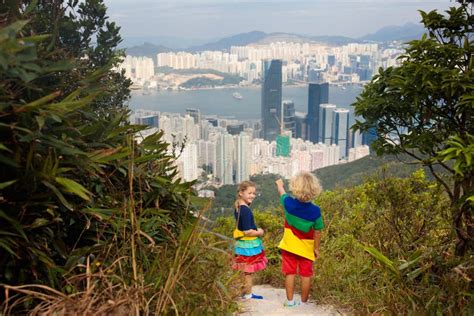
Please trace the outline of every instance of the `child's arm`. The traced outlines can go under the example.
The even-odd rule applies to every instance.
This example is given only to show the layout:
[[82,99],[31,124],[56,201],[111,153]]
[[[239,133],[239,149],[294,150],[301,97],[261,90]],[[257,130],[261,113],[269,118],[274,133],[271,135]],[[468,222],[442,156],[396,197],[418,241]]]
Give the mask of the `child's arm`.
[[286,193],[284,188],[284,184],[282,179],[281,178],[277,180],[276,179],[275,183],[277,187],[278,193],[280,196]]
[[259,228],[256,230],[251,229],[249,230],[243,231],[244,235],[248,237],[257,237],[265,235],[263,229]]
[[314,249],[315,259],[318,259],[320,256],[319,252],[320,250],[321,231],[322,230],[315,230],[314,237]]

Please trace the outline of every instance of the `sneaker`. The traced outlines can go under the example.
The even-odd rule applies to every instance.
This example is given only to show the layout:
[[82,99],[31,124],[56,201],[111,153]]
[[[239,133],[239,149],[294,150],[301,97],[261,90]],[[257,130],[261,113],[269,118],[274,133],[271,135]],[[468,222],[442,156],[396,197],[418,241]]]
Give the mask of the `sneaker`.
[[285,307],[295,307],[299,305],[300,303],[299,301],[295,300],[291,301],[293,302],[286,300],[284,304]]
[[253,292],[251,295],[251,299],[260,299],[258,300],[263,299],[263,296],[254,294]]
[[263,296],[254,294],[254,293],[246,295],[245,294],[241,296],[241,299],[245,300],[250,299],[256,299],[260,300],[263,299]]

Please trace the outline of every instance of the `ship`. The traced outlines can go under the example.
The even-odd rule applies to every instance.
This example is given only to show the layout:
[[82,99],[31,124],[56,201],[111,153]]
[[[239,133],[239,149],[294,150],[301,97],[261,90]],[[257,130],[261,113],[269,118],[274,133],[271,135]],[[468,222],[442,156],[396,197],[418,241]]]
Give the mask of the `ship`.
[[240,93],[236,92],[235,91],[232,95],[234,99],[238,100],[242,100],[243,98],[243,97]]

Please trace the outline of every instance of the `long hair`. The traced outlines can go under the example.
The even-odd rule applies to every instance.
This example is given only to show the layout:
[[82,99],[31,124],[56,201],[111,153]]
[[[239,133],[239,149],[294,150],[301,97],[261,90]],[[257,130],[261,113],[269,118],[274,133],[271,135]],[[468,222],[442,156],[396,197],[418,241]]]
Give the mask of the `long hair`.
[[308,172],[301,172],[290,180],[289,186],[292,193],[296,198],[302,202],[307,202],[312,201],[315,197],[321,193],[322,189],[318,179],[312,174]]
[[240,193],[245,191],[246,190],[250,187],[256,187],[255,183],[251,181],[243,181],[238,185],[236,195],[236,199],[234,203],[234,209],[238,211],[239,210],[240,194]]

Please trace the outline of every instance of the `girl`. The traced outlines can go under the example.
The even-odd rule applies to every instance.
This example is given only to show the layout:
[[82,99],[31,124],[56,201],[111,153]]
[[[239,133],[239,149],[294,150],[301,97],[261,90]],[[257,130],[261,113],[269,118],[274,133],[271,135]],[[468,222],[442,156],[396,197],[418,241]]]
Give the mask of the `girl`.
[[234,213],[236,220],[236,224],[237,228],[234,232],[234,238],[236,239],[235,250],[235,258],[233,266],[233,270],[241,270],[244,274],[244,290],[242,298],[247,299],[263,299],[263,296],[252,294],[253,277],[253,273],[264,269],[268,261],[265,255],[260,237],[264,234],[263,229],[256,227],[252,211],[249,207],[255,198],[256,194],[256,187],[254,183],[250,181],[244,181],[238,185],[236,201],[234,205],[235,209]]

